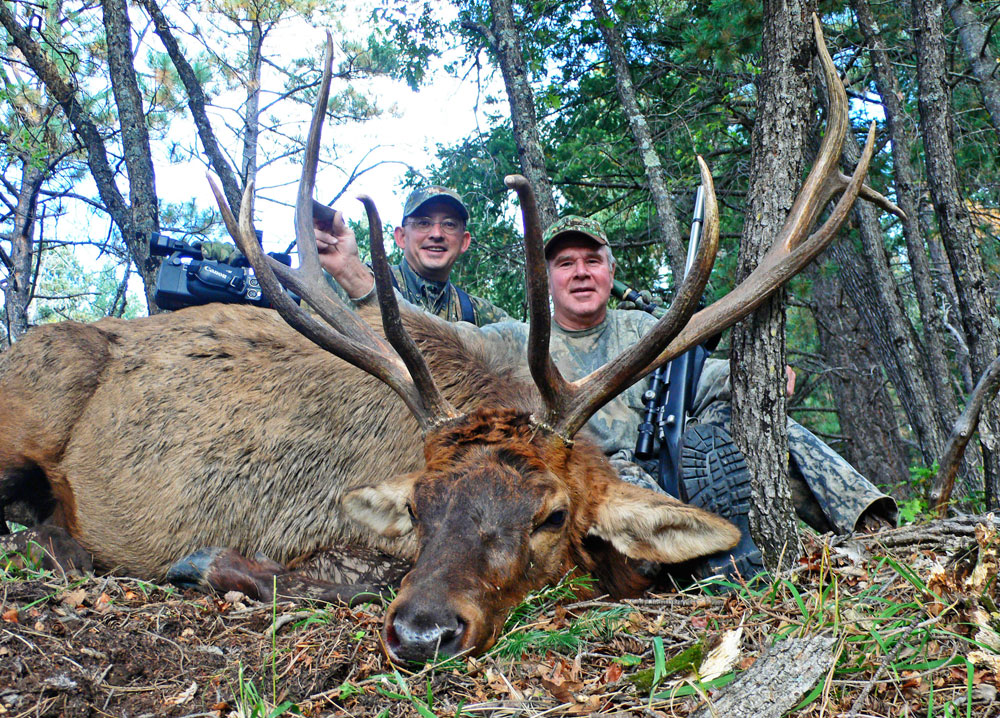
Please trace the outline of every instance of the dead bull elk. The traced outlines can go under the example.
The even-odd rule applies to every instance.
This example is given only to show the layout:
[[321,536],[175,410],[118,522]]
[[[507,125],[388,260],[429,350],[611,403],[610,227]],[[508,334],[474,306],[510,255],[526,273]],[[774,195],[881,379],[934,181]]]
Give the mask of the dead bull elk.
[[[836,165],[847,124],[846,99],[816,23],[817,39],[833,101],[820,156],[767,259],[727,297],[692,316],[714,261],[718,237],[717,211],[709,171],[701,164],[708,197],[705,238],[695,265],[666,315],[643,341],[596,372],[573,383],[565,380],[548,355],[550,323],[538,215],[525,179],[510,177],[524,214],[531,335],[527,363],[535,385],[525,380],[520,360],[499,358],[450,324],[396,304],[388,277],[378,217],[367,198],[381,317],[374,307],[353,312],[329,290],[319,267],[313,235],[311,201],[321,126],[329,87],[330,51],[307,145],[295,222],[302,267],[295,271],[262,257],[252,231],[252,187],[247,188],[238,222],[221,198],[223,217],[287,324],[273,311],[244,306],[208,305],[131,321],[108,319],[87,325],[70,322],[37,328],[0,358],[0,463],[2,496],[23,499],[51,526],[63,528],[101,567],[161,581],[173,562],[207,545],[260,553],[286,564],[317,550],[348,545],[375,548],[414,562],[384,620],[386,645],[397,660],[484,650],[493,644],[508,612],[528,591],[558,580],[575,566],[596,576],[598,589],[616,596],[636,595],[649,584],[635,569],[636,561],[677,562],[730,548],[739,538],[736,529],[718,517],[620,481],[596,447],[578,432],[597,408],[649,370],[740,319],[828,245],[859,192],[870,159],[873,131],[853,179],[840,175]],[[262,594],[279,568],[234,560],[209,577],[215,586],[256,587]],[[275,275],[313,307],[325,325],[286,298]],[[838,190],[844,192],[825,225],[807,235],[822,208]],[[351,595],[352,587],[332,587],[325,595]]]

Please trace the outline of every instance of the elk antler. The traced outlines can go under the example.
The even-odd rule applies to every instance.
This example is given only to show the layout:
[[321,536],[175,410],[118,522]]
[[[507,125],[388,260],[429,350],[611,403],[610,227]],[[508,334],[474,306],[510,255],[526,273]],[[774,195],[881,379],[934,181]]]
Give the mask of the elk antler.
[[[401,326],[398,307],[389,284],[388,297],[384,296],[388,270],[382,240],[381,223],[370,198],[361,198],[367,209],[386,339],[379,336],[333,292],[322,272],[313,230],[312,199],[322,126],[329,96],[332,60],[332,37],[327,33],[323,75],[310,126],[296,203],[296,234],[300,263],[299,269],[293,269],[265,255],[256,239],[252,223],[254,184],[248,183],[242,199],[238,224],[220,188],[209,175],[209,181],[229,232],[250,263],[266,295],[280,314],[292,327],[329,352],[382,380],[400,396],[417,419],[423,430],[428,431],[442,421],[458,415],[435,386],[423,358]],[[303,298],[329,326],[318,322],[284,292],[282,285]]]
[[[814,33],[830,99],[827,128],[818,156],[782,228],[765,257],[748,277],[722,299],[692,315],[714,262],[718,239],[718,211],[711,177],[705,162],[698,158],[706,194],[704,236],[695,265],[684,280],[665,316],[637,344],[586,377],[570,383],[564,379],[548,356],[549,318],[541,234],[531,190],[523,177],[507,177],[507,185],[518,192],[525,220],[526,278],[532,327],[528,347],[529,368],[543,398],[547,422],[557,434],[567,440],[604,404],[645,374],[742,319],[817,256],[830,244],[859,194],[886,209],[902,214],[895,205],[862,183],[874,150],[874,121],[870,128],[865,148],[854,174],[849,178],[839,172],[838,163],[848,122],[846,93],[826,48],[818,18],[813,14]],[[807,234],[825,205],[840,191],[844,192],[826,221],[814,234]]]

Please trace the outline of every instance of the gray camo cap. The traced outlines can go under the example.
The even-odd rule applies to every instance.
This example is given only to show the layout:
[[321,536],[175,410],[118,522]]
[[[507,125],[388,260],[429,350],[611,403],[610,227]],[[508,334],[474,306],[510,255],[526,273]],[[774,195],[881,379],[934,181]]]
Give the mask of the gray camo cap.
[[469,213],[460,195],[450,188],[434,185],[416,188],[408,197],[404,206],[402,222],[417,211],[423,205],[431,200],[440,199],[448,201],[458,210],[463,222],[468,222]]
[[546,257],[549,253],[549,246],[553,240],[570,235],[583,235],[591,239],[600,245],[608,246],[609,242],[606,235],[599,222],[593,219],[574,215],[568,215],[561,218],[548,227],[543,236],[543,245]]

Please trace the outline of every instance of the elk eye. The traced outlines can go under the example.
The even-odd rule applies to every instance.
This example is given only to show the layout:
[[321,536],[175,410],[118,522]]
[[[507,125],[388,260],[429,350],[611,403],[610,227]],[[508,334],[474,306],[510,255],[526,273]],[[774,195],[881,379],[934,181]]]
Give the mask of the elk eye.
[[559,509],[551,513],[536,529],[537,530],[557,529],[563,526],[567,517],[567,511],[564,509]]

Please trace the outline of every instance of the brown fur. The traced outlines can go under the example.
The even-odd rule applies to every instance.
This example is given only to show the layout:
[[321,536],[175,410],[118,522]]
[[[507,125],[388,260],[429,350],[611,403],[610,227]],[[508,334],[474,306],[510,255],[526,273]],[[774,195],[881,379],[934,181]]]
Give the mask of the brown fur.
[[[132,321],[108,319],[88,326],[71,322],[35,328],[0,359],[0,468],[5,480],[38,468],[49,484],[57,507],[48,520],[67,529],[100,566],[159,581],[173,562],[203,546],[227,547],[251,556],[258,551],[284,564],[320,549],[346,544],[366,546],[417,561],[391,609],[386,631],[391,634],[399,611],[411,610],[414,595],[447,607],[466,624],[453,650],[481,650],[493,642],[507,612],[527,591],[556,580],[576,565],[601,576],[601,591],[630,596],[643,585],[611,536],[629,517],[604,505],[610,498],[650,504],[652,512],[685,513],[700,554],[735,544],[734,528],[703,512],[622,485],[598,450],[584,438],[571,449],[529,423],[537,392],[522,380],[518,358],[496,357],[437,318],[407,314],[404,319],[446,398],[469,415],[422,439],[415,422],[396,395],[376,379],[331,356],[295,332],[274,312],[245,306],[209,305]],[[641,559],[665,555],[640,535]],[[554,511],[566,511],[564,525],[539,528]],[[345,509],[370,525],[349,521]],[[417,516],[412,532],[407,507]]]

